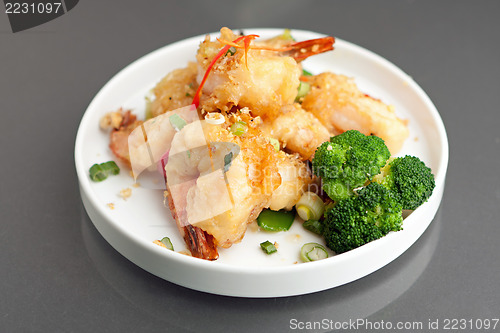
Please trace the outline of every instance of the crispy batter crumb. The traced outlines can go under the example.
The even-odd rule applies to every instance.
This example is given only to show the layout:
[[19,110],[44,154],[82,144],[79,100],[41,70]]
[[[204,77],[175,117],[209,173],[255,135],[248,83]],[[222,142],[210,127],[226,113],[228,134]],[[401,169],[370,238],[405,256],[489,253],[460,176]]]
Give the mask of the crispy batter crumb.
[[115,209],[115,207],[114,203],[108,203],[107,205],[111,210]]
[[123,118],[122,114],[118,111],[113,111],[115,112],[109,112],[101,118],[99,124],[101,129],[105,130],[112,129],[117,129],[119,128]]
[[274,242],[274,245],[277,250],[279,248],[279,244],[276,242]]
[[258,116],[250,120],[249,126],[253,128],[257,127],[258,125],[262,124],[263,121],[262,120],[260,116]]
[[416,136],[414,139],[415,142],[418,142],[419,140],[418,136],[417,138]]
[[127,200],[130,196],[131,198],[132,192],[133,191],[129,188],[124,188],[126,189],[122,189],[119,194],[124,200]]
[[135,182],[135,183],[131,185],[136,188],[140,187],[140,183],[139,182]]
[[154,240],[153,243],[167,249],[166,245],[164,244],[159,240]]

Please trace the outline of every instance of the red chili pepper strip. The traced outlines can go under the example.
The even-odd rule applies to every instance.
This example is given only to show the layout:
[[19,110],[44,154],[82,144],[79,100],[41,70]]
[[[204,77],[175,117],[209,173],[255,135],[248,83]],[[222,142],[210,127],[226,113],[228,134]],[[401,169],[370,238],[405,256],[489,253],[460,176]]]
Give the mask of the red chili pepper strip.
[[244,39],[245,55],[245,65],[248,71],[248,68],[247,55],[250,45],[251,41],[257,37],[260,37],[257,35],[249,35]]
[[[215,64],[229,49],[233,45],[226,45],[218,52],[209,65],[199,86],[195,94],[193,99],[192,104],[194,104],[196,108],[199,106],[200,101],[200,97],[202,89],[212,69]],[[232,41],[232,44],[235,44],[242,40],[246,41],[245,42],[245,59],[250,41],[259,36],[257,35],[249,35],[247,36],[242,36]]]

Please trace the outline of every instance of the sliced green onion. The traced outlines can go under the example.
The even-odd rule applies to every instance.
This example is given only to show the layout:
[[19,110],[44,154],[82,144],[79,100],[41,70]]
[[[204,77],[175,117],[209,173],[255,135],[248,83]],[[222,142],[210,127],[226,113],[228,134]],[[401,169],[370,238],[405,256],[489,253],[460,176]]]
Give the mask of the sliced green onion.
[[260,243],[260,246],[265,253],[267,254],[271,254],[275,252],[277,252],[277,250],[273,243],[270,242],[270,241],[267,241]]
[[295,218],[295,213],[292,211],[275,211],[267,209],[261,212],[257,218],[258,225],[264,230],[272,232],[285,231],[289,230]]
[[329,257],[328,253],[325,247],[320,244],[316,243],[307,243],[302,246],[302,247],[300,251],[300,256],[302,261],[307,262],[319,260],[324,259]]
[[210,112],[205,115],[205,121],[210,124],[215,125],[223,124],[225,121],[225,117],[220,113],[214,112]]
[[285,29],[284,31],[279,37],[284,40],[291,41],[295,41],[295,40],[291,34],[291,30],[289,29]]
[[312,219],[308,220],[303,223],[303,227],[307,230],[308,230],[319,235],[322,235],[323,233],[323,225],[319,220],[315,220]]
[[299,200],[296,205],[297,214],[305,221],[311,220],[311,219],[315,220],[319,220],[323,215],[325,206],[323,200],[316,194],[312,192],[305,192]]
[[174,250],[171,240],[170,241],[169,237],[163,237],[165,238],[161,239],[161,243],[163,243],[166,247],[166,248],[170,250]]
[[301,100],[302,98],[306,96],[310,89],[310,84],[306,82],[301,81],[298,88],[298,92],[295,101],[297,102]]
[[169,121],[172,127],[177,131],[179,131],[187,124],[185,120],[181,118],[178,114],[174,114],[169,117]]
[[278,151],[280,150],[280,144],[278,140],[273,138],[269,138],[270,145],[271,143],[277,152]]
[[101,167],[99,164],[93,164],[89,170],[90,177],[93,181],[98,182],[102,181],[106,179],[108,175],[107,174]]
[[232,56],[233,55],[236,53],[236,48],[233,46],[231,46],[226,53],[226,55],[228,54]]
[[313,218],[313,214],[310,208],[306,206],[302,205],[298,206],[296,206],[297,214],[305,221],[309,220]]
[[101,168],[109,174],[114,175],[118,175],[120,171],[119,167],[117,165],[114,161],[110,161],[100,164]]
[[95,164],[90,167],[89,172],[90,177],[93,181],[98,182],[105,180],[108,176],[109,175],[118,175],[120,171],[119,167],[118,167],[114,161],[111,161],[99,164]]
[[305,76],[312,76],[314,75],[310,72],[304,69],[303,68],[302,75]]
[[226,172],[228,171],[232,161],[233,156],[233,152],[230,152],[224,156],[224,172]]
[[243,121],[239,121],[231,125],[230,129],[231,133],[237,136],[240,136],[247,132],[248,128],[247,124]]

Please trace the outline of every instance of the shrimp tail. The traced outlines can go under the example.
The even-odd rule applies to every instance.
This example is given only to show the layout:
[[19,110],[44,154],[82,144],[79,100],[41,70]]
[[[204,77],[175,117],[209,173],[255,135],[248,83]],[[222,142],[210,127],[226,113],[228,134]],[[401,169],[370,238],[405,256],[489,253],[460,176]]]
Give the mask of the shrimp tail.
[[334,49],[333,45],[335,42],[335,38],[331,36],[327,37],[312,39],[295,43],[292,44],[284,50],[280,52],[281,55],[293,57],[297,62],[301,61],[311,56],[329,51]]
[[195,257],[208,260],[216,260],[218,257],[218,253],[214,237],[206,232],[200,228],[192,225],[188,225],[184,227],[184,239],[192,255]]
[[176,222],[179,230],[184,239],[187,246],[193,257],[209,260],[215,260],[219,258],[216,242],[214,237],[200,228],[187,223],[187,218],[185,208],[185,203],[175,206],[173,198],[170,190],[167,184],[167,189],[165,192],[165,198],[168,203],[172,216]]

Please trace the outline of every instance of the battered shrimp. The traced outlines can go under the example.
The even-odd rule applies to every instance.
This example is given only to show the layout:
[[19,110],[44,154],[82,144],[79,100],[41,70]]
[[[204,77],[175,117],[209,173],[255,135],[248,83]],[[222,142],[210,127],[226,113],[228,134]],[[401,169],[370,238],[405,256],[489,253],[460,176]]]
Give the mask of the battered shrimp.
[[281,108],[279,116],[271,122],[267,123],[263,125],[265,131],[272,137],[278,139],[285,149],[293,153],[298,153],[303,160],[310,160],[318,146],[322,143],[329,140],[330,136],[338,133],[334,132],[329,132],[323,124],[311,113],[306,111],[297,103],[287,105]]
[[155,98],[153,101],[151,106],[152,116],[155,117],[168,111],[174,110],[191,104],[197,85],[196,81],[197,71],[197,65],[193,62],[189,62],[187,67],[174,70],[164,77],[155,87],[153,91]]
[[312,77],[310,81],[311,89],[302,101],[302,107],[316,116],[330,132],[343,132],[351,129],[355,129],[367,135],[373,134],[382,138],[385,142],[392,154],[396,154],[401,148],[405,140],[410,135],[405,121],[396,116],[393,106],[388,105],[361,92],[357,87],[352,78],[341,75],[326,72]]
[[[293,103],[296,96],[302,70],[296,59],[303,59],[314,54],[333,49],[332,45],[335,40],[331,37],[297,43],[290,39],[285,44],[272,39],[267,46],[266,42],[250,44],[251,40],[257,36],[253,35],[237,37],[229,28],[221,28],[221,38],[217,41],[211,41],[208,36],[200,46],[197,54],[198,70],[197,82],[201,87],[200,106],[205,113],[217,110],[228,111],[234,106],[251,108],[253,115],[269,119],[274,119],[282,106]],[[218,52],[227,44],[234,48],[223,55]],[[243,42],[243,46],[234,41]],[[205,74],[209,72],[209,77]],[[217,63],[213,63],[214,59]]]
[[[248,107],[254,111],[256,116],[274,117],[282,105],[292,103],[296,97],[301,71],[296,61],[290,57],[284,57],[274,54],[269,54],[256,50],[249,50],[246,55],[243,50],[239,49],[231,56],[225,56],[213,69],[203,87],[203,95],[201,99],[201,105],[204,110],[209,112],[218,109],[224,111],[230,110],[233,106]],[[197,56],[199,66],[198,75],[198,83],[200,83],[209,63],[213,58],[215,50],[219,50],[224,45],[219,42],[206,39],[200,46]],[[232,41],[237,37],[227,28],[222,28],[221,33],[221,38]]]
[[281,183],[278,188],[274,190],[271,196],[269,204],[267,207],[274,211],[283,209],[287,210],[291,210],[298,201],[302,195],[313,181],[312,176],[306,165],[295,155],[287,154],[281,150],[278,154],[277,165],[279,174],[281,179]]
[[[234,135],[219,125],[212,125],[202,122],[203,132],[199,130],[197,123],[188,124],[175,136],[171,146],[170,154],[177,157],[170,158],[165,168],[168,185],[168,202],[181,232],[194,256],[206,259],[216,259],[216,246],[228,247],[241,240],[249,223],[255,220],[264,208],[271,207],[275,209],[292,208],[311,180],[309,173],[302,162],[276,150],[266,137],[251,132],[243,138]],[[229,165],[227,157],[230,152],[233,158]],[[240,147],[237,153],[229,147]]]

